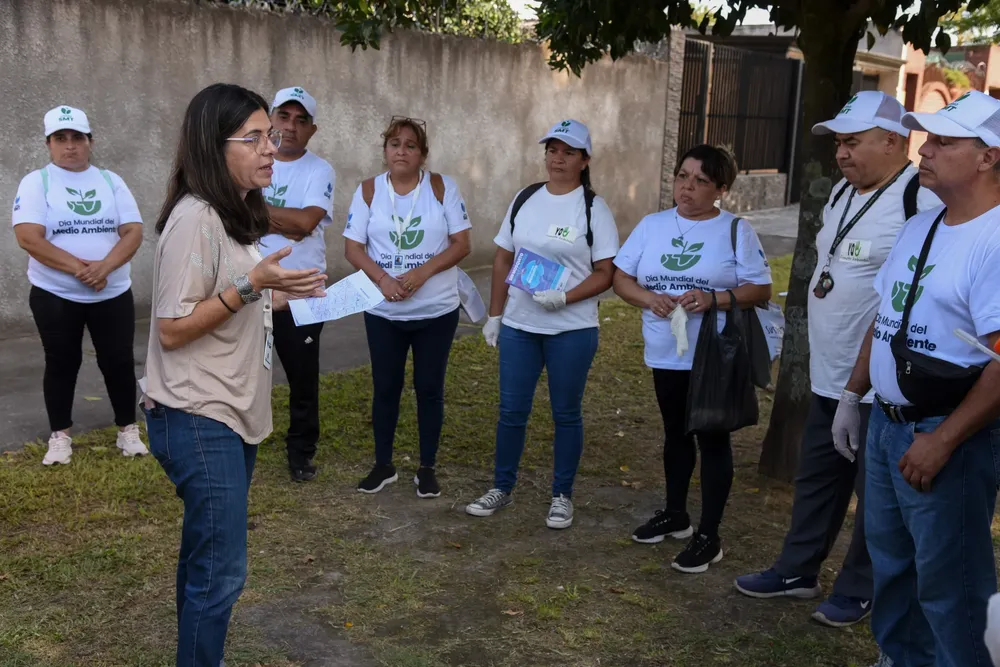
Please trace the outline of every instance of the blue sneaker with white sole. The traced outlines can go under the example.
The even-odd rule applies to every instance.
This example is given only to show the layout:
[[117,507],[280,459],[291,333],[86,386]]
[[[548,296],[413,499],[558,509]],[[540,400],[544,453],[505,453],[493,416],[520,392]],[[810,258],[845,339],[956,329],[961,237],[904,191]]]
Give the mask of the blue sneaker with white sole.
[[838,594],[834,594],[818,605],[812,616],[814,620],[826,626],[838,628],[851,626],[867,618],[871,612],[871,600],[846,596]]
[[773,567],[763,572],[750,574],[737,577],[734,583],[736,589],[745,595],[760,599],[767,599],[779,597],[791,597],[803,599],[809,599],[817,597],[822,592],[816,577],[783,577]]

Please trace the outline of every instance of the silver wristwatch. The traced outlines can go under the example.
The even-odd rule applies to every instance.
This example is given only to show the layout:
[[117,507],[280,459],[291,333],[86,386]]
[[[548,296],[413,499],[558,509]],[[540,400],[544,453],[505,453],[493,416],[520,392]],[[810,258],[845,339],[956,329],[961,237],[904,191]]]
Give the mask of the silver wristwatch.
[[263,295],[259,292],[255,291],[251,282],[247,274],[239,276],[233,283],[240,297],[244,304],[250,304],[259,300]]

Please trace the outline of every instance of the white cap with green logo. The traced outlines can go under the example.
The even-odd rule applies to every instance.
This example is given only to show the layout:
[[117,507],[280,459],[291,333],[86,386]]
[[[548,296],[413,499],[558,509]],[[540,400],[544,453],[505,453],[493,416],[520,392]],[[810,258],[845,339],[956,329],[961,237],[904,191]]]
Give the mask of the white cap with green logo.
[[982,92],[973,90],[968,92],[935,113],[925,113],[911,112],[904,115],[902,122],[907,128],[928,132],[939,136],[955,138],[978,138],[991,147],[1000,147],[1000,101]]
[[44,117],[44,129],[46,138],[58,131],[66,129],[77,131],[86,134],[90,134],[91,130],[87,116],[83,111],[66,105],[62,105],[48,111]]
[[906,109],[896,99],[878,91],[861,91],[851,97],[834,119],[816,124],[812,129],[813,135],[832,134],[855,134],[878,128],[896,133],[907,138],[910,131],[901,124],[901,119]]
[[296,86],[279,90],[275,96],[272,105],[272,111],[289,102],[296,102],[300,104],[313,119],[315,119],[317,110],[317,105],[316,101],[304,88]]
[[581,122],[572,119],[568,119],[553,126],[546,135],[541,138],[538,143],[542,144],[551,139],[557,139],[576,149],[586,150],[588,156],[593,156],[593,152],[589,130],[586,125]]

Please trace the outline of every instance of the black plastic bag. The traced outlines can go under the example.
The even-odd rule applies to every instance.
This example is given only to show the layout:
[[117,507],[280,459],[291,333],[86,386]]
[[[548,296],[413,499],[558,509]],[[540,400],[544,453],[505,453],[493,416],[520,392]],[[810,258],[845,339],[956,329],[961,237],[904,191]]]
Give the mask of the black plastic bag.
[[736,315],[742,318],[742,328],[745,333],[751,374],[751,380],[754,385],[762,389],[766,388],[771,382],[771,359],[766,337],[755,306],[737,311]]
[[726,313],[726,324],[720,334],[717,327],[718,309],[714,292],[712,308],[704,314],[695,349],[687,400],[687,432],[732,432],[747,426],[757,425],[759,412],[751,374],[751,365],[743,323],[744,319],[739,311]]

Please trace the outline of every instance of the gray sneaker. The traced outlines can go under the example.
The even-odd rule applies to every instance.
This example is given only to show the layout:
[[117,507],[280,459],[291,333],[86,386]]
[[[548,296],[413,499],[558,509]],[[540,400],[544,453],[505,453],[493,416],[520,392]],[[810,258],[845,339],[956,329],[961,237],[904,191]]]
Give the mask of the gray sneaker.
[[556,529],[562,529],[570,527],[573,521],[573,506],[570,499],[561,494],[552,498],[549,512],[546,520],[546,524],[549,528]]
[[508,506],[514,502],[511,494],[506,493],[499,489],[493,488],[480,498],[466,506],[466,513],[473,516],[486,517],[491,516],[498,510]]

